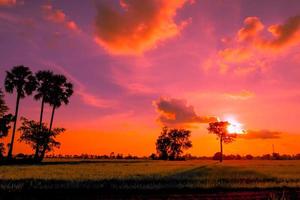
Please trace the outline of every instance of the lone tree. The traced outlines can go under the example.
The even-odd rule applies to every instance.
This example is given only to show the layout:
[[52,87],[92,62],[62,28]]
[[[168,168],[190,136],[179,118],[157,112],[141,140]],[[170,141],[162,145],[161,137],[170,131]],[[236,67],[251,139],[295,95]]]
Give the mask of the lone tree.
[[53,130],[49,131],[45,124],[42,124],[42,128],[41,129],[40,123],[32,120],[29,120],[25,118],[21,118],[22,122],[22,126],[18,129],[21,133],[21,135],[19,141],[30,145],[35,152],[37,152],[37,154],[40,159],[40,161],[43,159],[42,154],[44,152],[49,152],[53,150],[53,148],[57,148],[61,147],[59,142],[55,140],[56,136],[65,131],[65,129],[63,128],[54,128]]
[[8,93],[12,93],[16,90],[17,96],[15,112],[13,130],[11,140],[7,157],[10,159],[12,158],[12,154],[15,135],[16,130],[16,126],[18,115],[19,105],[20,99],[21,99],[28,95],[31,95],[34,90],[35,92],[36,86],[36,80],[32,73],[28,67],[20,66],[14,66],[11,71],[7,71],[4,85],[5,83],[5,89]]
[[229,133],[227,128],[230,124],[229,122],[225,121],[221,121],[219,122],[215,122],[209,123],[209,125],[208,129],[209,133],[215,134],[219,138],[220,144],[220,162],[224,161],[223,160],[223,141],[225,144],[230,143],[234,141],[234,138],[236,138],[236,134],[233,134]]
[[170,160],[174,160],[179,159],[184,150],[186,150],[192,147],[192,143],[190,140],[191,131],[183,129],[169,129],[165,126],[162,130],[161,134],[158,138],[156,142],[156,149],[159,155],[159,158],[165,160],[169,159]]

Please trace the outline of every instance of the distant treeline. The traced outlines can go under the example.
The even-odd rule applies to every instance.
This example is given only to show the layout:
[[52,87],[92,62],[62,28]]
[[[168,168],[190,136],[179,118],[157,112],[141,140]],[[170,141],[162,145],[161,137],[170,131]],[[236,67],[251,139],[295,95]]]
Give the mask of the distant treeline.
[[[106,154],[102,155],[84,154],[76,155],[72,155],[52,154],[46,155],[46,158],[70,159],[144,159],[157,160],[161,159],[155,154],[151,154],[150,156],[142,156],[130,155],[116,154],[112,152],[111,154],[107,155]],[[298,154],[292,155],[284,154],[280,155],[279,153],[274,153],[272,154],[266,154],[258,156],[254,156],[249,154],[245,155],[238,155],[240,154],[234,155],[233,154],[227,155],[223,155],[223,159],[226,160],[300,160],[300,153]],[[215,155],[211,156],[194,156],[190,154],[183,155],[180,160],[219,160],[220,153],[218,151]],[[23,153],[15,155],[17,159],[30,158],[34,157],[31,155],[21,154]]]

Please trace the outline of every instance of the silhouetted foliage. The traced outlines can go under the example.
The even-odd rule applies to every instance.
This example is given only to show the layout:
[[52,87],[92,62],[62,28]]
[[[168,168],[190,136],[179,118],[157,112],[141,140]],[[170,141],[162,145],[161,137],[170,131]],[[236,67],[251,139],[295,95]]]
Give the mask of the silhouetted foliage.
[[21,99],[28,95],[31,95],[32,93],[36,88],[36,80],[32,73],[28,67],[20,66],[14,66],[11,71],[7,71],[4,85],[5,83],[5,89],[8,93],[12,93],[16,90],[17,96],[14,123],[13,129],[10,146],[8,153],[8,159],[11,159],[12,155],[14,140],[18,115],[19,105],[20,99]]
[[4,99],[4,95],[0,87],[0,117],[2,117],[8,110],[8,108],[6,104]]
[[222,153],[218,152],[217,153],[216,152],[212,158],[214,160],[221,160],[222,159],[223,160],[223,158],[220,157],[222,156],[223,157],[223,155],[220,154]]
[[40,128],[40,123],[32,120],[27,120],[26,118],[22,118],[22,124],[19,130],[21,134],[19,141],[24,142],[30,145],[35,152],[38,152],[38,156],[42,161],[42,153],[45,152],[49,152],[53,150],[53,148],[58,148],[60,147],[60,143],[55,140],[56,136],[65,131],[65,129],[63,128],[56,128],[50,131],[49,130],[44,123],[43,125],[42,123],[42,128]]
[[237,136],[234,134],[229,134],[227,128],[229,124],[229,122],[225,121],[222,121],[218,122],[213,122],[209,123],[208,131],[213,134],[217,135],[217,136],[220,141],[220,154],[219,159],[221,163],[223,160],[223,142],[226,143],[230,143],[234,141],[234,138]]
[[[54,80],[53,82],[54,76],[54,75],[52,71],[39,71],[36,73],[37,87],[37,88],[35,96],[34,95],[35,100],[41,100],[41,104],[40,119],[39,124],[40,122],[40,128],[42,131],[43,116],[44,108],[44,104],[46,103],[50,103],[51,99],[50,94],[50,87],[51,89],[54,85]],[[39,148],[36,148],[36,153],[35,151],[34,159],[36,160],[39,158],[38,151]]]
[[190,137],[191,133],[189,130],[181,129],[169,129],[165,126],[162,130],[161,134],[158,138],[156,142],[156,149],[159,155],[159,158],[165,160],[170,159],[168,160],[173,160],[180,159],[180,157],[184,150],[188,149],[188,148],[192,147],[192,142],[190,141]]
[[[62,75],[54,75],[52,79],[52,86],[53,87],[49,88],[49,102],[48,102],[52,107],[52,111],[50,123],[49,127],[49,131],[53,130],[52,129],[53,122],[54,118],[55,109],[59,108],[62,104],[63,102],[66,106],[69,102],[69,98],[72,96],[73,92],[73,84],[67,81],[66,77]],[[43,151],[41,155],[42,160],[45,154],[45,151]]]
[[[10,124],[14,119],[12,114],[6,114],[6,113],[8,110],[8,108],[6,104],[4,99],[4,95],[1,89],[0,90],[0,139],[7,136],[8,134],[9,129],[11,128],[10,125]],[[0,143],[0,158],[2,158],[5,151],[5,147],[4,143]]]

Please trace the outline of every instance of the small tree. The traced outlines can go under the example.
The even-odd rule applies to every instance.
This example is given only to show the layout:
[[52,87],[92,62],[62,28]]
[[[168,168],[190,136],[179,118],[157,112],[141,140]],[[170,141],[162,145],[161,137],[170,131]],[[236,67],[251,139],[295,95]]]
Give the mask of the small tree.
[[[0,139],[7,136],[8,134],[8,132],[11,127],[10,128],[10,124],[14,119],[14,118],[12,114],[6,114],[6,113],[8,110],[8,108],[6,104],[4,99],[4,95],[1,89],[0,90]],[[0,143],[0,158],[2,158],[5,151],[5,147],[4,143]]]
[[192,147],[192,142],[190,141],[190,137],[191,133],[189,130],[181,129],[169,129],[165,126],[162,130],[161,134],[158,138],[156,142],[156,149],[161,159],[166,160],[168,159],[171,160],[179,159],[183,152],[183,150],[190,149],[188,148]]
[[236,137],[236,134],[232,134],[228,133],[227,127],[231,124],[230,123],[226,121],[221,121],[219,122],[215,122],[209,123],[209,125],[208,129],[209,133],[215,134],[219,138],[220,144],[220,154],[219,159],[220,157],[220,162],[224,161],[223,160],[223,141],[225,144],[233,142],[235,137]]
[[53,150],[53,148],[58,148],[60,147],[60,143],[55,140],[56,136],[65,131],[65,129],[63,128],[54,128],[53,130],[49,131],[45,124],[42,124],[42,128],[41,129],[40,123],[32,120],[27,120],[26,118],[22,118],[22,124],[19,130],[21,134],[19,141],[30,145],[34,151],[39,153],[38,154],[41,162],[43,158],[42,152],[49,152]]

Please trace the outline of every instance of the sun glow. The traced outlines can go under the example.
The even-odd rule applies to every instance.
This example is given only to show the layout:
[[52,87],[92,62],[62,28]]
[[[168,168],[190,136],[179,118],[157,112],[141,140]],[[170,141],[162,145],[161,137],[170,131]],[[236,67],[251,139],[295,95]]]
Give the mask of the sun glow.
[[227,127],[227,131],[231,134],[244,134],[245,132],[245,130],[243,128],[243,124],[240,123],[233,119],[228,119],[226,120],[230,123],[229,124]]

